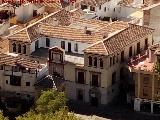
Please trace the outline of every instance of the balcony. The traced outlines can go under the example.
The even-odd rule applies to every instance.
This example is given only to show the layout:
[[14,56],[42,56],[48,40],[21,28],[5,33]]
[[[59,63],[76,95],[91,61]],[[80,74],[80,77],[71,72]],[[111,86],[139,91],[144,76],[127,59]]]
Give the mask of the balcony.
[[140,62],[146,60],[146,59],[148,56],[148,51],[146,50],[147,51],[143,51],[142,53],[135,56],[131,57],[127,60],[127,64],[130,65],[138,64]]

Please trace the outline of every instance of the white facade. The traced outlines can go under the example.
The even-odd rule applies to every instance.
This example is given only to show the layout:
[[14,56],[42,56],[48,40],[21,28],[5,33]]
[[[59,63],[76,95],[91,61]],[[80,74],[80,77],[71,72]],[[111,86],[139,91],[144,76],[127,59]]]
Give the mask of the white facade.
[[28,4],[24,4],[20,6],[15,9],[15,13],[17,17],[18,22],[19,21],[23,21],[21,22],[27,21],[31,19],[32,19],[33,15],[33,11],[36,10],[37,10],[37,14],[41,14],[44,13],[45,9],[45,7],[43,6],[39,8],[35,6],[35,5],[31,3],[26,3]]
[[97,16],[102,18],[105,17],[117,18],[119,19],[126,18],[131,14],[136,11],[140,9],[136,7],[126,6],[121,6],[117,4],[122,0],[112,0],[108,2],[107,2],[102,5],[101,6],[101,10],[99,5],[99,7],[96,7],[96,14]]
[[7,31],[10,26],[9,22],[2,22],[4,23],[0,24],[0,35],[2,35]]
[[[68,51],[68,43],[71,43],[71,49],[72,53],[84,54],[83,50],[88,47],[90,46],[90,44],[79,42],[77,42],[69,40],[54,38],[49,38],[50,40],[50,48],[53,47],[58,46],[56,47],[61,47],[61,41],[65,41],[65,51]],[[38,48],[42,48],[40,47],[44,48],[48,48],[46,46],[46,37],[43,37],[39,38],[35,41],[32,42],[30,48],[31,53],[35,51],[35,43],[38,39]],[[78,46],[78,51],[75,51],[75,44],[79,45]]]

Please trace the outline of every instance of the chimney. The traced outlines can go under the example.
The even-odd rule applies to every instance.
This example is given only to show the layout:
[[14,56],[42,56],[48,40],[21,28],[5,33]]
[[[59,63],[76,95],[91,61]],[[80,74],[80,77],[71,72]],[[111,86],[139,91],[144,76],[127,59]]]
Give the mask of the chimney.
[[155,62],[156,58],[155,60],[156,56],[155,53],[154,55],[155,51],[156,50],[149,49],[149,62]]
[[87,29],[87,25],[84,29],[84,33],[88,35],[91,35],[92,34],[90,30]]

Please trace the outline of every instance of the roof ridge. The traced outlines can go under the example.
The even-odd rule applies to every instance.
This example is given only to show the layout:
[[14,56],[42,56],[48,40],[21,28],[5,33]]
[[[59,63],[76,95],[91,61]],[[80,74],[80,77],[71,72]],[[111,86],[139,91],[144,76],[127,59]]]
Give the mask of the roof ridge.
[[28,28],[25,27],[21,29],[14,33],[7,36],[6,35],[7,38],[20,32]]

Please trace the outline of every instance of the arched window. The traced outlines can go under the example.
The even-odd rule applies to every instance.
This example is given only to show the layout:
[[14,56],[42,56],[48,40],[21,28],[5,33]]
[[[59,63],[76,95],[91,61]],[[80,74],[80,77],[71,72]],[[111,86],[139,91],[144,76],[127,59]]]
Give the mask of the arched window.
[[94,60],[94,66],[97,67],[97,57],[95,57]]
[[26,54],[26,45],[23,45],[23,54]]
[[18,44],[18,53],[21,53],[21,44]]
[[13,48],[13,52],[16,52],[16,44],[14,43],[12,44]]
[[90,55],[88,59],[89,59],[89,66],[92,66],[92,57]]
[[103,68],[103,61],[101,57],[100,60],[100,68]]

